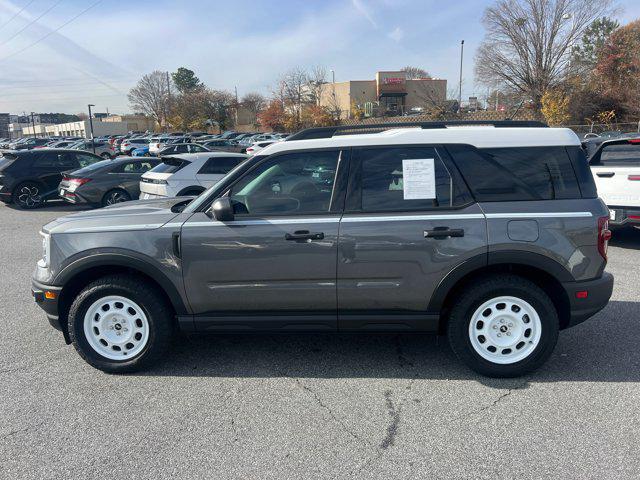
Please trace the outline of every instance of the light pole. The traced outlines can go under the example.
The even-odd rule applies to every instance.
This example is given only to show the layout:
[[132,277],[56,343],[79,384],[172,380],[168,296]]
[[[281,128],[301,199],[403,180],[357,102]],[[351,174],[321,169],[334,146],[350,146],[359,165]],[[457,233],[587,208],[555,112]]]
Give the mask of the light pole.
[[38,136],[36,134],[35,123],[34,116],[34,112],[31,112],[31,121],[33,130],[33,134],[34,138]]
[[90,125],[91,139],[92,148],[94,155],[96,152],[94,138],[94,133],[93,129],[92,116],[91,107],[96,106],[92,104],[88,104],[89,118]]
[[463,60],[464,44],[464,40],[461,40],[461,44],[460,65],[459,86],[459,101],[458,112],[462,111],[461,110],[462,90],[462,81],[463,75],[462,71],[463,67]]

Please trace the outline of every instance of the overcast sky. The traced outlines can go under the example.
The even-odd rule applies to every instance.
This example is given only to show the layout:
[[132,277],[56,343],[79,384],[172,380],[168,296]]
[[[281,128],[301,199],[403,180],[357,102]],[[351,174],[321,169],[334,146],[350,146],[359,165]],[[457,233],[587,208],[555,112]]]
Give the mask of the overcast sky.
[[[450,91],[457,88],[461,38],[465,40],[463,96],[483,95],[487,92],[475,85],[473,74],[473,55],[484,33],[480,20],[484,8],[492,0],[337,0],[225,1],[101,0],[0,0],[0,112],[20,113],[24,111],[77,113],[85,110],[88,103],[94,103],[97,111],[130,112],[125,94],[141,75],[156,69],[173,71],[182,65],[191,68],[209,87],[232,90],[237,85],[239,96],[252,90],[268,94],[277,76],[291,67],[320,65],[335,71],[336,81],[355,79],[373,79],[376,71],[398,69],[406,65],[420,66],[436,77],[447,79]],[[618,18],[624,23],[640,17],[640,0],[621,0]]]

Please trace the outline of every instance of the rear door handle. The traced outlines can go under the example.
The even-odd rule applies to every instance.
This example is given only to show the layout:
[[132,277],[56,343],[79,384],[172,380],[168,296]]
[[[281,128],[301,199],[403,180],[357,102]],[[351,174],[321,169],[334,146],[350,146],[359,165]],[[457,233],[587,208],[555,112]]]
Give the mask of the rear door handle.
[[424,238],[434,238],[439,239],[451,237],[464,237],[464,229],[451,229],[447,227],[436,227],[431,230],[424,230]]
[[615,174],[615,172],[597,172],[596,174],[598,177],[609,178],[613,177]]
[[307,230],[299,230],[301,231],[296,231],[292,234],[288,233],[285,234],[285,239],[289,241],[297,241],[316,240],[320,240],[324,239],[324,232],[310,232]]

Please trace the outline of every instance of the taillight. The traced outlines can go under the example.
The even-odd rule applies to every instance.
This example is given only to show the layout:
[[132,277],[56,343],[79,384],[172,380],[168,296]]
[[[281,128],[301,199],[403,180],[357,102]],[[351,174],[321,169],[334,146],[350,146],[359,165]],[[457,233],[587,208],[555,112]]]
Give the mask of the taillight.
[[91,179],[85,178],[74,178],[72,179],[67,179],[67,180],[70,184],[74,184],[77,188],[78,187],[88,182],[92,180]]
[[598,250],[601,256],[607,261],[607,252],[609,240],[610,240],[612,235],[609,229],[609,216],[603,217],[598,217]]
[[633,181],[640,181],[640,175],[629,175],[628,178],[628,180]]

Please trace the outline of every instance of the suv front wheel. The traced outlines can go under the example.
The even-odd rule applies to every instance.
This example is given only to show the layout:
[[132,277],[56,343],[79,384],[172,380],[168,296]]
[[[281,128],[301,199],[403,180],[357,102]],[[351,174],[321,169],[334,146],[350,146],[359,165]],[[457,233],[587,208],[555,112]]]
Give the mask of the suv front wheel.
[[148,283],[141,279],[126,275],[110,275],[97,280],[85,287],[76,298],[69,311],[68,330],[71,339],[80,356],[92,366],[109,373],[123,373],[136,371],[147,367],[155,362],[166,352],[174,332],[174,324],[170,306]]
[[492,377],[513,377],[522,375],[534,370],[543,364],[552,353],[558,338],[559,323],[557,311],[549,296],[535,284],[521,277],[512,275],[500,275],[483,279],[468,286],[460,294],[450,313],[448,328],[448,336],[452,348],[459,358],[477,373]]

